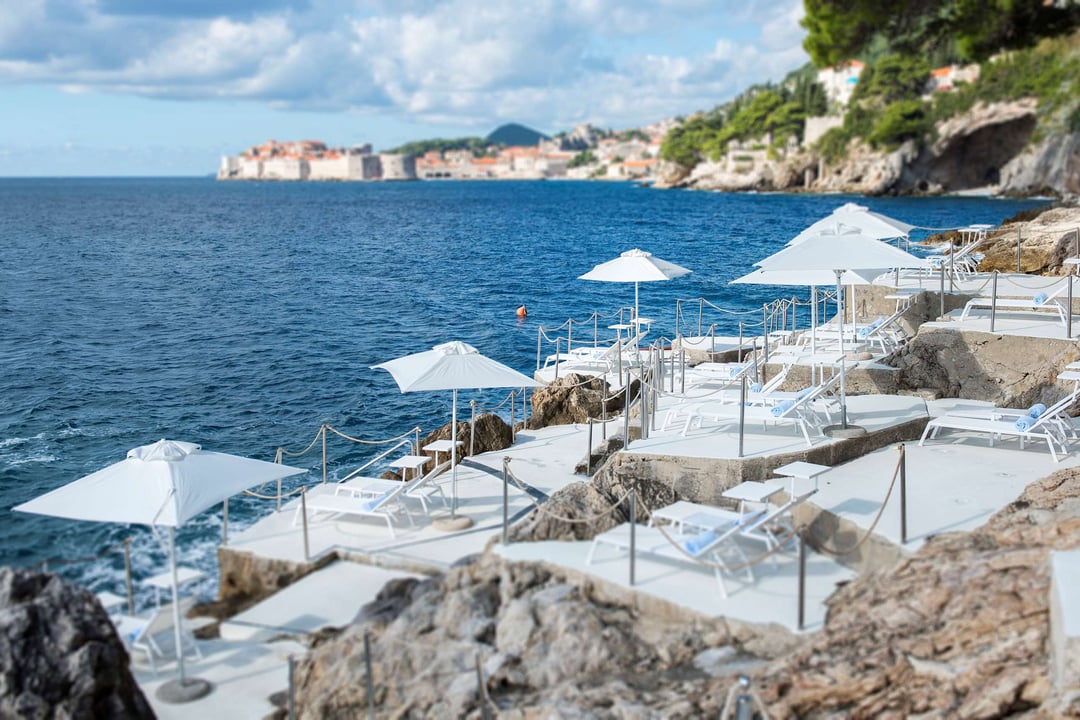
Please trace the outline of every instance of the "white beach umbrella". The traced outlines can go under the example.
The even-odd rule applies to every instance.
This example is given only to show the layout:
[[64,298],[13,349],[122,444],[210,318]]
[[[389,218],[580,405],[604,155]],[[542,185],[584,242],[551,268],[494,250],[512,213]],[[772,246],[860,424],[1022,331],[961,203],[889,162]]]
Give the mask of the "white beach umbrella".
[[[857,228],[840,224],[822,232],[810,235],[801,242],[789,246],[755,264],[767,271],[827,271],[833,273],[839,299],[845,271],[853,270],[862,271],[872,268],[929,268],[928,262],[861,233]],[[841,359],[841,426],[847,428],[845,376],[845,362]],[[843,356],[844,330],[842,304],[839,312],[840,324],[840,351]]]
[[186,678],[182,648],[176,556],[175,529],[202,512],[249,488],[306,472],[302,469],[223,453],[204,451],[197,444],[163,439],[155,443],[131,449],[125,459],[13,508],[17,511],[78,520],[137,524],[168,528],[176,648],[178,660],[180,696],[190,699],[200,696],[197,688],[210,689],[204,681]]
[[577,279],[606,282],[633,282],[635,287],[634,321],[639,319],[639,283],[670,280],[690,273],[690,270],[670,262],[657,258],[650,253],[639,249],[633,249],[622,253],[619,257],[598,265],[588,272],[582,275]]
[[457,453],[456,449],[457,415],[457,395],[459,389],[539,387],[543,384],[478,352],[474,346],[458,341],[439,344],[430,350],[401,357],[372,366],[372,369],[382,369],[389,372],[402,392],[449,390],[453,391],[451,435],[452,491],[451,514],[456,514]]
[[907,238],[915,227],[907,223],[870,210],[868,207],[852,203],[846,203],[824,218],[812,224],[791,240],[788,244],[796,244],[813,235],[830,230],[838,224],[856,228],[865,236],[877,239]]

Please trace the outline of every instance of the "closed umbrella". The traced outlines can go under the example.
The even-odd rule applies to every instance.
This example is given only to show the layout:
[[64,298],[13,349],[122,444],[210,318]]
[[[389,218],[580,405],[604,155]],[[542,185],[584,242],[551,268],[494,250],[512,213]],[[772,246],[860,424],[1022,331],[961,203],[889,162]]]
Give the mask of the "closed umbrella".
[[[833,273],[839,298],[845,270],[866,271],[873,268],[929,268],[929,264],[924,260],[865,235],[858,228],[838,224],[821,232],[807,236],[803,241],[791,245],[755,264],[767,271],[829,271]],[[842,359],[840,388],[841,396],[841,428],[847,428],[845,376],[845,363]],[[844,315],[842,305],[839,312],[840,324],[840,350],[843,355],[844,331]]]
[[175,529],[202,512],[249,488],[306,472],[302,469],[223,453],[205,451],[197,444],[163,439],[155,443],[131,449],[123,460],[13,508],[18,511],[79,520],[137,524],[168,528],[176,648],[178,661],[178,682],[165,686],[159,697],[180,701],[193,700],[209,692],[209,684],[201,679],[186,679],[180,625],[179,595],[177,585]]
[[691,271],[683,267],[656,257],[650,253],[639,249],[633,249],[622,253],[619,257],[598,265],[588,272],[582,275],[577,279],[606,282],[633,282],[635,287],[634,322],[639,320],[639,283],[670,280],[690,273]]
[[382,369],[389,372],[402,392],[451,390],[453,394],[451,432],[452,489],[451,515],[456,516],[457,498],[457,453],[456,449],[457,397],[459,389],[539,387],[543,384],[480,353],[474,346],[458,341],[439,344],[430,350],[401,357],[372,366],[372,369]]

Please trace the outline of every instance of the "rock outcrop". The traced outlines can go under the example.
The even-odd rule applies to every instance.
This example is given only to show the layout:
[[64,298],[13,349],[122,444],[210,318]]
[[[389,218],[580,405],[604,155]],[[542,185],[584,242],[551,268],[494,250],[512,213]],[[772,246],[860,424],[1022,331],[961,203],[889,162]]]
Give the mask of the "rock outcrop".
[[[471,429],[471,423],[467,421],[458,421],[455,438],[462,442],[457,451],[458,459],[471,455],[501,450],[511,446],[513,441],[512,430],[506,422],[493,413],[477,414],[475,421],[475,430]],[[421,440],[421,448],[437,440],[449,440],[451,433],[449,422]],[[446,453],[440,453],[440,460],[447,460]],[[433,457],[435,453],[424,453]]]
[[958,332],[950,328],[927,328],[923,327],[917,336],[885,362],[900,370],[899,387],[923,394],[988,401],[1002,407],[1027,407],[1037,402],[1052,403],[1072,388],[1055,385],[1057,370],[1077,358],[1075,342],[1063,339],[1038,338],[970,332]]
[[93,595],[51,574],[41,574],[23,569],[4,567],[0,569],[0,717],[33,719],[90,718],[154,718],[153,711],[130,673],[128,656],[110,620]]
[[1004,272],[1016,272],[1016,244],[1019,235],[1021,248],[1021,271],[1026,273],[1062,275],[1073,269],[1063,265],[1063,259],[1076,255],[1080,239],[1076,234],[1080,229],[1080,206],[1059,205],[1038,213],[1033,217],[1027,217],[1025,213],[1020,219],[1003,223],[1001,227],[993,231],[979,249],[985,256],[978,269],[983,272],[998,270]]
[[[536,429],[553,425],[584,423],[590,418],[601,418],[605,410],[609,417],[619,414],[623,407],[624,395],[609,396],[610,388],[602,378],[572,373],[555,380],[544,388],[537,389],[531,396],[532,411],[528,421],[528,427]],[[637,380],[631,386],[631,397],[637,397]]]
[[721,621],[694,617],[666,618],[640,612],[540,564],[507,562],[488,554],[474,563],[453,569],[440,578],[391,583],[362,611],[357,623],[313,650],[297,669],[300,718],[362,716],[367,707],[363,657],[363,630],[370,632],[375,704],[381,715],[392,709],[395,717],[479,717],[481,702],[499,707],[499,717],[694,717],[697,711],[683,693],[685,680],[709,678],[707,672],[727,674],[755,666],[757,660],[739,649],[748,633]]
[[937,124],[933,131],[933,143],[922,145],[910,140],[894,149],[874,149],[858,139],[849,145],[844,159],[827,164],[811,151],[796,152],[781,160],[760,162],[736,172],[731,170],[726,162],[703,161],[691,169],[667,164],[661,170],[657,188],[676,187],[725,191],[767,190],[858,193],[868,195],[897,194],[935,194],[979,190],[1013,196],[1048,195],[1062,197],[1080,197],[1080,133],[1053,133],[1035,141],[1037,101],[1031,97],[1009,102],[979,103],[965,113]]
[[975,532],[945,534],[931,539],[914,557],[893,567],[859,578],[830,597],[825,631],[791,655],[758,672],[760,692],[773,718],[862,717],[907,717],[927,713],[935,717],[994,718],[1032,713],[1030,717],[1077,716],[1080,707],[1052,694],[1047,660],[1049,550],[1074,548],[1080,541],[1080,474],[1067,469],[1031,485],[1022,496]]
[[349,628],[315,648],[297,669],[301,718],[360,716],[367,708],[363,656],[365,628],[371,635],[374,698],[378,711],[400,717],[479,717],[481,704],[489,702],[506,718],[567,717],[697,718],[718,716],[737,673],[750,673],[753,687],[773,718],[880,717],[1080,717],[1080,704],[1075,697],[1056,695],[1048,680],[1048,552],[1070,548],[1080,543],[1080,471],[1068,469],[1032,484],[1022,496],[975,532],[944,534],[929,540],[913,557],[861,577],[841,588],[831,599],[824,631],[793,642],[720,620],[666,616],[637,609],[605,592],[598,583],[542,564],[506,562],[490,554],[433,579],[397,581],[388,585]]

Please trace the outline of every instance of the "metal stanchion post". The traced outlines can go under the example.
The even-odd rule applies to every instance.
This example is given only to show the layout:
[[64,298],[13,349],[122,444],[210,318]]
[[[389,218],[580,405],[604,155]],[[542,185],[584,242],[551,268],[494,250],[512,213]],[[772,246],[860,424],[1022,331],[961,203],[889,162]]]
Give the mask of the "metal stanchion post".
[[645,440],[648,436],[647,422],[648,406],[648,399],[649,389],[644,386],[644,372],[641,379],[641,385],[639,391],[640,417],[641,438]]
[[512,439],[512,445],[516,439],[515,435],[516,415],[516,391],[512,390],[510,394],[511,423],[510,424]]
[[629,583],[631,587],[635,585],[635,562],[636,540],[636,489],[632,488],[630,492],[630,552]]
[[223,501],[223,516],[222,539],[222,546],[228,546],[228,514],[229,502],[227,497]]
[[296,715],[295,708],[295,660],[294,656],[290,654],[287,658],[288,686],[287,711],[289,720],[295,720]]
[[686,363],[686,354],[684,348],[680,348],[680,392],[685,394]]
[[132,567],[130,550],[132,539],[129,537],[124,539],[124,546],[123,550],[124,554],[125,576],[126,591],[129,615],[135,616],[133,589]]
[[504,545],[509,545],[508,534],[508,507],[509,467],[510,457],[503,457],[503,536],[502,540]]
[[996,320],[997,285],[998,277],[998,271],[994,269],[992,276],[992,289],[990,321],[990,332],[994,332]]
[[799,556],[798,608],[798,621],[797,625],[799,630],[805,629],[805,608],[806,576],[806,545],[802,532],[797,537]]
[[628,381],[624,387],[624,407],[623,411],[624,417],[624,448],[628,448],[630,445],[629,426],[630,406],[630,384]]
[[743,335],[743,324],[740,320],[739,325],[738,345],[737,356],[737,361],[742,363]]
[[586,475],[591,477],[591,465],[593,445],[593,427],[594,423],[592,417],[588,417],[588,439],[586,463]]
[[1016,260],[1016,272],[1019,273],[1021,272],[1021,228],[1018,224],[1017,231]]
[[276,511],[279,512],[281,511],[282,492],[282,481],[280,477],[277,481]]
[[1073,301],[1073,279],[1075,277],[1071,273],[1066,276],[1066,281],[1068,282],[1067,301],[1067,329],[1066,336],[1068,340],[1072,338]]
[[944,280],[945,276],[945,265],[943,261],[940,266],[940,275],[939,298],[940,302],[939,317],[944,317],[945,313],[945,301],[944,297],[945,293],[945,284]]
[[479,650],[475,654],[475,664],[477,683],[477,693],[481,708],[481,714],[482,720],[491,720],[491,716],[490,703],[483,675]]
[[308,518],[306,502],[306,486],[302,486],[301,491],[301,511],[303,523],[303,533],[304,555],[305,561],[310,560],[310,549],[308,527]]
[[365,626],[363,639],[364,641],[364,654],[368,716],[370,720],[374,720],[375,716],[372,664],[370,645],[370,630]]
[[747,389],[745,372],[741,377],[740,388],[739,419],[739,435],[738,458],[743,457],[744,451],[745,408],[746,406],[746,395]]
[[[470,401],[471,414],[469,426],[470,430],[469,455],[470,457],[474,456],[475,426],[477,404],[475,398]],[[451,439],[452,441],[456,439],[456,428],[452,428],[452,434]]]
[[906,449],[904,444],[899,445],[900,459],[900,505],[901,533],[901,543],[906,545],[907,539],[906,484]]
[[324,423],[321,428],[322,452],[322,483],[327,484],[327,427]]

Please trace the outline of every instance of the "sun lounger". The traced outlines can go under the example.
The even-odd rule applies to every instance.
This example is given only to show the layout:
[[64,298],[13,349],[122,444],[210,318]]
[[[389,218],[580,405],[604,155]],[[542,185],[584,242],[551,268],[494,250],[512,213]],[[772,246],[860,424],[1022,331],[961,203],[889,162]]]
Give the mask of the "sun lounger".
[[638,361],[639,347],[648,332],[639,332],[626,340],[602,347],[577,347],[568,352],[548,356],[545,361],[545,368],[555,364],[561,365],[560,372],[571,372],[576,369],[587,370],[621,370],[618,366],[621,358],[623,365],[632,364]]
[[[404,511],[411,525],[414,523],[407,507],[399,500],[409,487],[423,480],[425,476],[408,483],[391,481],[382,482],[394,482],[395,486],[391,491],[374,497],[367,498],[358,493],[338,493],[336,487],[321,486],[309,493],[305,500],[309,522],[320,513],[328,514],[328,518],[344,515],[377,518],[386,522],[391,537],[396,537],[393,520],[399,509]],[[298,504],[294,518],[294,527],[299,522],[303,506]]]
[[959,318],[960,321],[966,320],[973,308],[987,309],[994,308],[1000,311],[1028,311],[1035,312],[1043,310],[1049,310],[1056,313],[1063,326],[1067,325],[1067,318],[1065,309],[1055,297],[1066,289],[1067,285],[1071,280],[1071,275],[1064,283],[1050,294],[1040,293],[1031,298],[1005,298],[979,297],[968,301],[965,306]]
[[[112,616],[119,637],[131,651],[145,655],[155,676],[157,672],[157,659],[177,658],[175,643],[175,628],[174,609],[172,603],[158,607],[150,616],[145,618],[126,615]],[[183,620],[196,602],[195,597],[188,597],[180,600],[181,631],[182,651],[186,653],[190,651],[197,657],[202,657],[199,647],[191,630]]]
[[[816,400],[825,396],[838,383],[839,377],[835,376],[821,385],[812,386],[796,393],[793,398],[781,400],[773,405],[753,405],[742,409],[742,416],[747,424],[759,422],[766,428],[769,424],[793,424],[802,434],[809,447],[813,445],[809,431],[811,427],[820,429],[821,422],[810,406]],[[678,406],[670,411],[661,429],[667,429],[681,417],[686,417],[680,434],[684,436],[692,429],[700,426],[705,419],[719,423],[739,422],[740,406],[718,401],[705,401]]]
[[[724,571],[730,573],[729,564],[724,558],[725,554],[733,555],[742,563],[746,563],[746,556],[734,540],[741,528],[757,521],[766,512],[762,510],[743,515],[712,530],[690,535],[666,532],[659,528],[634,524],[635,552],[657,558],[691,563],[695,565],[700,561],[710,565],[717,580],[722,596],[726,598],[727,593],[723,578]],[[588,553],[586,564],[592,564],[597,549],[602,545],[613,547],[620,551],[629,551],[631,523],[624,523],[595,537]],[[745,568],[748,581],[753,582],[752,569],[748,564]]]
[[[929,421],[920,440],[920,447],[928,438],[935,439],[942,428],[989,434],[989,444],[993,446],[995,439],[1004,436],[1017,437],[1023,450],[1025,440],[1045,440],[1053,460],[1057,463],[1059,450],[1063,455],[1069,452],[1068,439],[1062,423],[1068,421],[1068,427],[1073,427],[1071,420],[1066,421],[1066,411],[1078,397],[1075,391],[1048,408],[1036,418],[1028,414],[1017,417],[1005,414],[996,417],[989,410],[989,416],[973,417],[969,415],[947,414]],[[1005,413],[1013,412],[1006,409]]]
[[[424,475],[407,482],[403,495],[407,498],[419,500],[426,515],[430,513],[427,501],[437,494],[444,506],[449,507],[448,501],[440,485],[435,481],[437,477],[447,470],[451,464],[448,459]],[[402,481],[378,478],[356,477],[345,482],[337,483],[334,491],[336,495],[354,495],[358,497],[371,499],[395,491]]]

